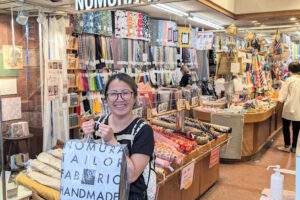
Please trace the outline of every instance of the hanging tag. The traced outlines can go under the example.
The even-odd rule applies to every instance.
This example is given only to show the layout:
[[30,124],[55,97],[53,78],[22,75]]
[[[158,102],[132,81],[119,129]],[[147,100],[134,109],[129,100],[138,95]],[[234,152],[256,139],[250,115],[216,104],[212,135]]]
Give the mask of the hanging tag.
[[194,106],[198,104],[198,97],[192,97],[192,106]]
[[166,112],[168,107],[168,102],[165,102],[158,105],[158,113]]
[[194,161],[182,169],[181,174],[181,182],[180,187],[181,191],[183,189],[187,190],[192,184],[193,182],[194,171],[195,163]]
[[185,99],[179,99],[177,102],[177,110],[185,109],[185,101],[186,103]]

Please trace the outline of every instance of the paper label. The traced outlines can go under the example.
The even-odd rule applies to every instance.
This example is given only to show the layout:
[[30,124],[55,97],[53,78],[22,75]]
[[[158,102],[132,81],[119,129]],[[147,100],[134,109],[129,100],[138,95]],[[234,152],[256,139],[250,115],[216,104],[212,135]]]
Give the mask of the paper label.
[[184,109],[186,105],[185,106],[186,100],[184,99],[179,99],[178,102],[177,106],[177,110]]
[[148,58],[148,54],[146,53],[144,53],[143,56],[143,62],[147,62]]
[[219,162],[219,153],[220,147],[217,148],[212,151],[211,150],[210,161],[209,168],[211,168],[218,164]]
[[140,108],[137,108],[133,110],[133,114],[137,117],[143,118],[142,117],[142,110],[143,112],[142,107],[138,107]]
[[198,97],[192,97],[192,106],[194,106],[198,104]]
[[192,162],[192,163],[186,166],[186,167],[182,169],[181,174],[181,182],[180,187],[181,191],[183,189],[188,189],[192,184],[193,180],[194,170],[195,162]]
[[158,113],[166,112],[168,107],[168,102],[165,102],[158,105]]
[[240,72],[240,63],[231,63],[231,73],[236,74]]

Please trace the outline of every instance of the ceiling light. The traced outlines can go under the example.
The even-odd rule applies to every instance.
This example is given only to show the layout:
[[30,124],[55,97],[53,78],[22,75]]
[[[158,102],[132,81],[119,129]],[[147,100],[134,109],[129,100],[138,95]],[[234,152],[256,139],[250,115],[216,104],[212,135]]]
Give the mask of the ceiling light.
[[188,14],[182,11],[172,7],[162,4],[156,4],[154,5],[150,5],[153,7],[166,11],[170,13],[177,14],[175,15],[182,16],[188,16]]
[[251,21],[251,23],[255,23],[254,24],[259,22],[256,20],[253,21]]
[[296,17],[292,17],[288,20],[293,21],[297,20],[297,18]]
[[260,25],[261,23],[260,22],[256,22],[255,25]]
[[29,16],[28,12],[24,11],[24,2],[21,8],[21,10],[19,10],[18,15],[16,19],[16,20],[19,24],[24,25],[27,23]]
[[189,17],[188,19],[192,21],[194,21],[201,24],[211,27],[215,29],[224,29],[223,27],[208,21],[197,17]]
[[299,25],[300,23],[298,22],[296,22],[295,25]]

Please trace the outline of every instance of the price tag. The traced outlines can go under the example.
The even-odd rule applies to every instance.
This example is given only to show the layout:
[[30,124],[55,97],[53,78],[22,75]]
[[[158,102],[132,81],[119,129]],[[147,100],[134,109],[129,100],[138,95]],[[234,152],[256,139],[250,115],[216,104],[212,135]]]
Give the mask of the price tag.
[[240,71],[240,63],[231,63],[231,73],[236,74],[238,74]]
[[184,109],[186,105],[185,106],[186,100],[184,99],[179,99],[177,103],[177,110]]
[[194,106],[198,104],[198,97],[192,97],[192,106]]
[[137,108],[132,111],[135,116],[142,118],[142,107],[138,107],[140,108]]
[[166,112],[168,107],[168,102],[165,102],[158,105],[158,113]]
[[143,62],[147,62],[148,58],[148,54],[146,53],[144,53],[143,56]]
[[193,180],[194,170],[195,162],[193,162],[187,166],[186,167],[182,169],[181,174],[181,182],[180,187],[181,191],[183,189],[188,189],[192,184]]
[[189,110],[191,109],[190,106],[189,100],[188,102],[187,99],[185,105],[186,103],[186,109]]
[[219,162],[219,155],[220,147],[217,148],[212,151],[211,150],[210,161],[209,168],[211,168],[218,164]]

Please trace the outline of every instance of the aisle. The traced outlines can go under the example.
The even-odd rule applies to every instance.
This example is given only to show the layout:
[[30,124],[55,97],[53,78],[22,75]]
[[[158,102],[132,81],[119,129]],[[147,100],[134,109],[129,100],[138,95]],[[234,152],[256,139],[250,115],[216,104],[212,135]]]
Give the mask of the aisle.
[[[220,169],[220,177],[217,183],[209,190],[205,194],[200,200],[259,200],[262,190],[270,187],[270,176],[272,172],[266,170],[267,165],[271,165],[280,164],[282,168],[290,169],[295,170],[295,153],[286,153],[276,150],[276,146],[283,144],[283,137],[281,132],[280,136],[275,140],[270,148],[266,148],[261,154],[256,156],[254,160],[248,162],[233,164],[221,164]],[[289,175],[285,175],[284,186],[285,190],[295,191],[295,176]]]

